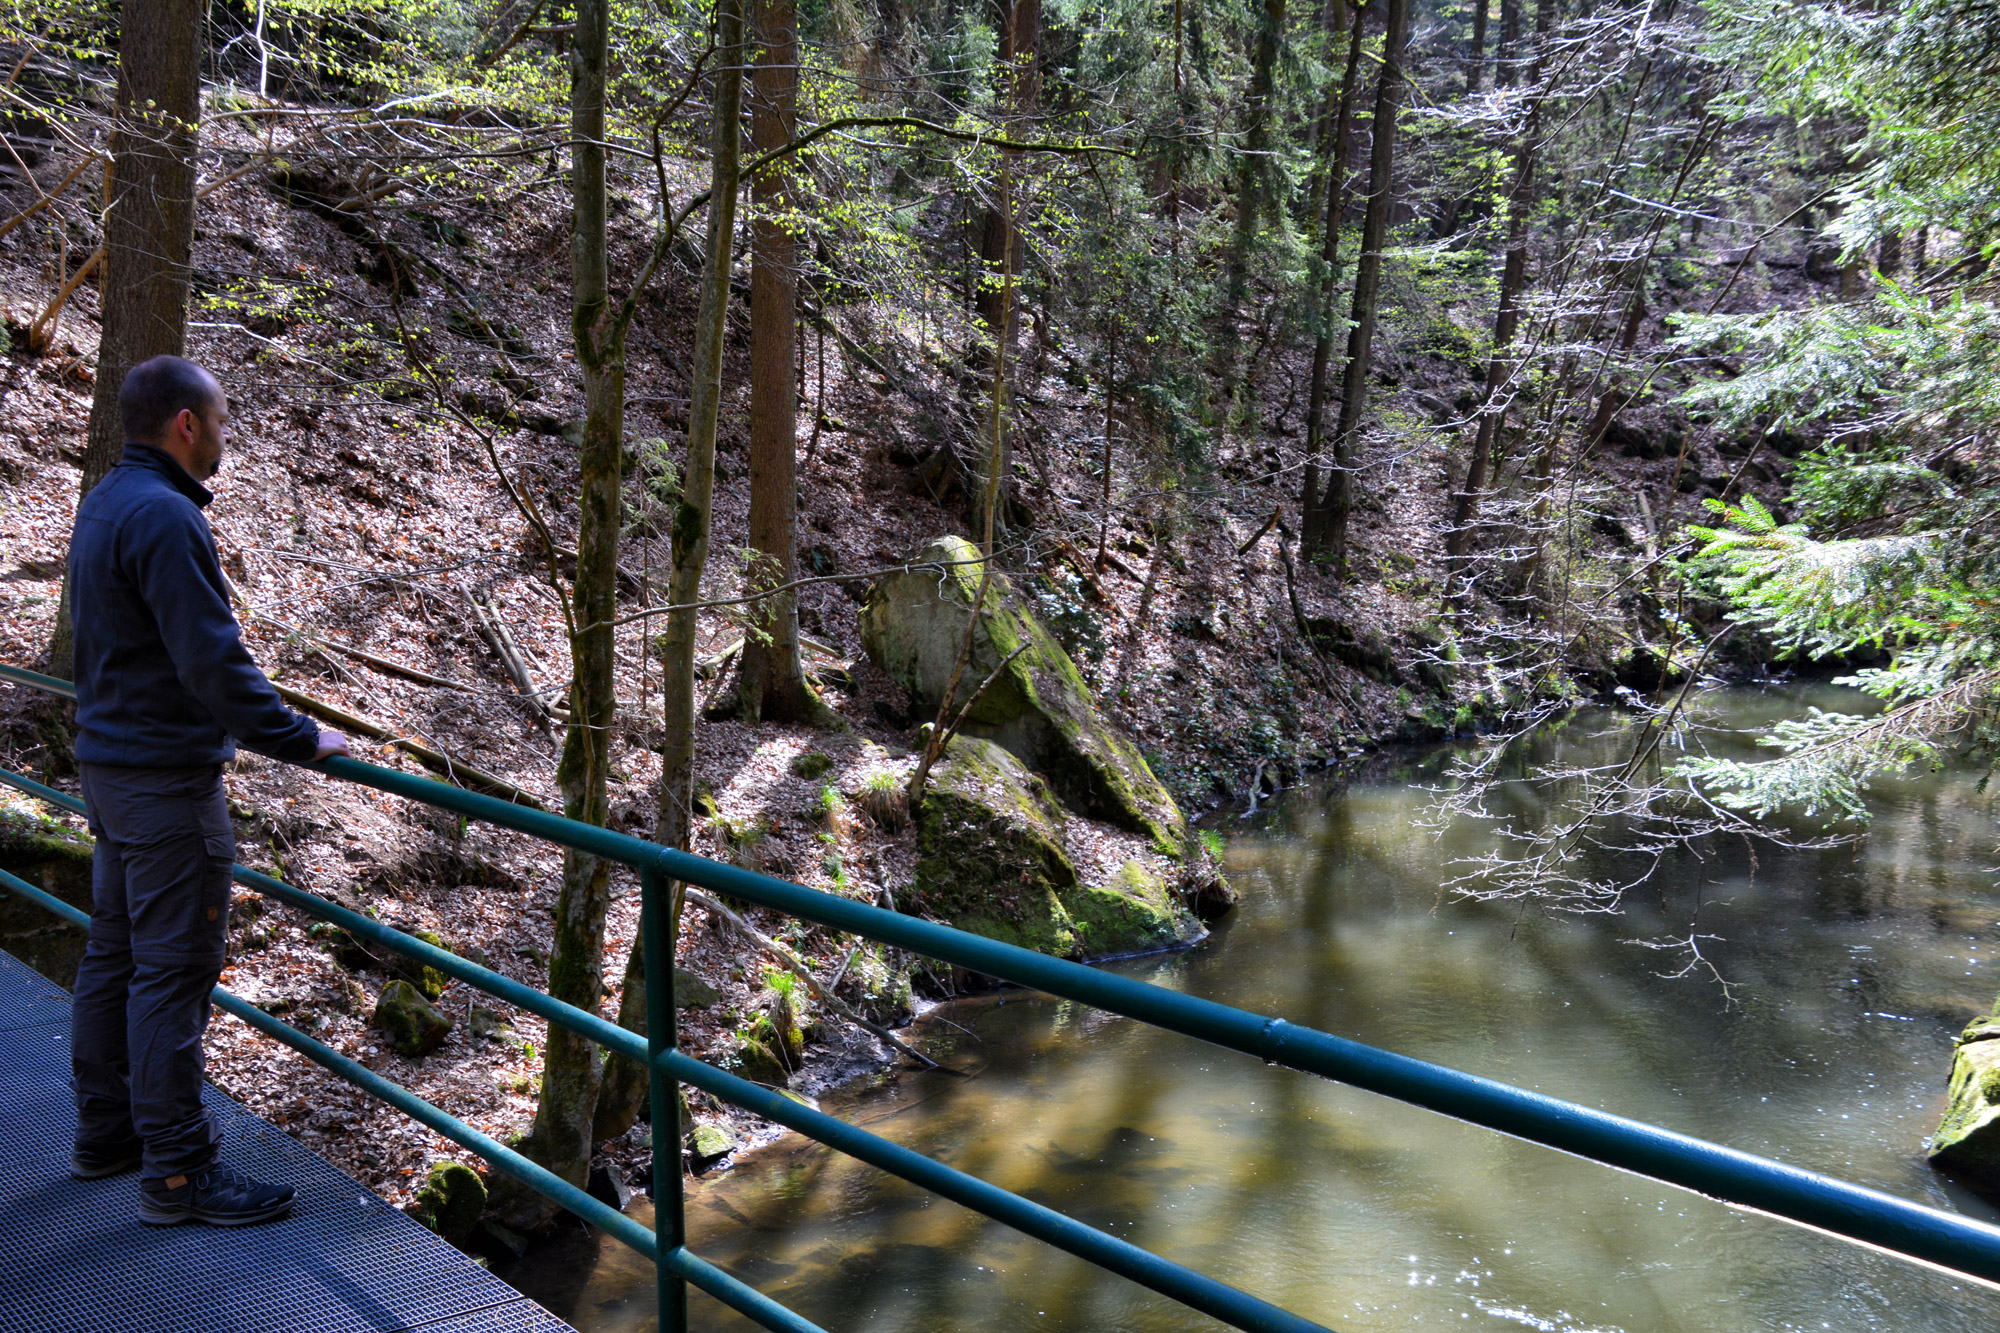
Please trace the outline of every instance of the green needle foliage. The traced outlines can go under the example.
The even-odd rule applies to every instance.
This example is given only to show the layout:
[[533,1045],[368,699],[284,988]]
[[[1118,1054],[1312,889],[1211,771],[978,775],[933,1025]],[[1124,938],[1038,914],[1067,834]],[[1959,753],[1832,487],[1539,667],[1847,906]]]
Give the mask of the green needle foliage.
[[1701,545],[1684,568],[1697,585],[1726,599],[1736,619],[1770,634],[1782,652],[1821,656],[1887,649],[1890,663],[1841,678],[1883,701],[1875,715],[1816,712],[1763,738],[1780,756],[1766,763],[1695,759],[1677,769],[1725,804],[1761,817],[1784,808],[1865,820],[1862,796],[1870,777],[1937,762],[1948,749],[1990,747],[2000,673],[2000,619],[1995,613],[1994,521],[2000,482],[1987,459],[2000,418],[2000,308],[1988,264],[2000,240],[2000,67],[1990,57],[2000,39],[2000,12],[1948,0],[1881,8],[1755,2],[1714,6],[1716,53],[1760,74],[1732,108],[1742,116],[1788,114],[1838,140],[1850,168],[1830,200],[1843,265],[1881,253],[1887,271],[1909,250],[1929,256],[1927,271],[1869,275],[1841,301],[1788,311],[1689,319],[1680,326],[1684,344],[1743,355],[1745,373],[1688,395],[1743,433],[1813,431],[1826,442],[1803,457],[1791,480],[1799,521],[1784,523],[1756,500],[1712,505],[1722,522],[1688,530]]

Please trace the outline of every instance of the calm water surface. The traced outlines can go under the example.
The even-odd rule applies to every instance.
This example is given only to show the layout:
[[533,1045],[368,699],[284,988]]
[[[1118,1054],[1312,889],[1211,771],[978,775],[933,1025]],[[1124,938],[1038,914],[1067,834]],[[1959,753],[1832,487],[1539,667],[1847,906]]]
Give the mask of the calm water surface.
[[[1995,1208],[1927,1171],[1919,1154],[1941,1111],[1953,1034],[2000,989],[1994,803],[1969,773],[1884,784],[1864,847],[1807,853],[1727,846],[1671,863],[1622,917],[1562,918],[1439,900],[1451,860],[1487,846],[1488,831],[1457,827],[1441,839],[1417,826],[1442,757],[1431,756],[1334,789],[1297,793],[1259,824],[1233,821],[1230,865],[1246,896],[1234,918],[1194,952],[1115,965],[1129,974],[1849,1179],[1921,1202],[2000,1221]],[[910,1075],[829,1098],[825,1109],[1341,1330],[1466,1329],[1679,1333],[1697,1330],[1979,1330],[2000,1329],[2000,1293],[1432,1114],[1054,1000],[1016,994],[949,1007],[970,1038],[934,1022],[918,1029],[974,1076]],[[693,1247],[831,1330],[1193,1330],[1216,1324],[993,1223],[794,1137],[692,1187],[688,1213]],[[651,1272],[613,1242],[553,1252],[514,1279],[589,1333],[650,1329]],[[1854,707],[1843,691],[1716,691],[1699,702],[1711,722],[1748,729],[1814,704]],[[1663,978],[1671,959],[1628,942],[1684,933],[1696,897],[1710,958],[1736,988],[1732,1008],[1712,982]],[[1629,745],[1629,720],[1592,712],[1540,740],[1541,754],[1610,757]],[[749,1323],[696,1295],[697,1327],[733,1331]],[[1521,792],[1521,818],[1547,817]]]

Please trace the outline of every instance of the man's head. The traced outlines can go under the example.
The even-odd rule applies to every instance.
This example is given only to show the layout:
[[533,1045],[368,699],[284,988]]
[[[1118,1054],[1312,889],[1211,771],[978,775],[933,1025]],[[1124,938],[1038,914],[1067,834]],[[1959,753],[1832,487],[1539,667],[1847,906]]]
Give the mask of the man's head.
[[129,371],[120,388],[119,406],[126,439],[151,445],[171,455],[196,480],[206,480],[217,470],[227,438],[228,409],[226,397],[214,377],[195,363],[177,356],[163,355],[144,360]]

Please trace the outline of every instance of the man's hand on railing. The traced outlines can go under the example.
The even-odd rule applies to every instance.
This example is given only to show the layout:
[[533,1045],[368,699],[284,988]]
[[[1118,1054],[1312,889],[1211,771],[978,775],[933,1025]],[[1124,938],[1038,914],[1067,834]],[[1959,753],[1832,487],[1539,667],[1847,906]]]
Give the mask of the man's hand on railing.
[[333,755],[350,757],[347,739],[342,733],[322,727],[319,731],[317,748],[312,761],[318,763]]

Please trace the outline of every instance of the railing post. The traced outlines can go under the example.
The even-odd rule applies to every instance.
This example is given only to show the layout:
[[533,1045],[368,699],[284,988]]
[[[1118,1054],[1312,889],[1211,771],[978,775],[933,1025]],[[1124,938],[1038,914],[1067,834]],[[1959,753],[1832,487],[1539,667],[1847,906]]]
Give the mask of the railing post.
[[657,1301],[659,1333],[685,1333],[688,1328],[687,1283],[667,1266],[667,1255],[685,1246],[681,1146],[683,1131],[680,1123],[678,1082],[663,1072],[660,1053],[677,1046],[677,1014],[675,994],[671,886],[656,870],[641,870],[641,942],[644,955],[653,1162],[651,1190],[655,1216]]

